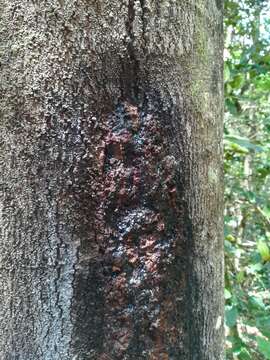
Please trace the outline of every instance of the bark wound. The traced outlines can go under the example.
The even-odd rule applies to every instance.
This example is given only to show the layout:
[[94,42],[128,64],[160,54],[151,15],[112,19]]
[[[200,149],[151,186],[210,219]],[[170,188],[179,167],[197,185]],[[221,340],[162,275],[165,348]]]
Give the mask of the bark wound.
[[175,158],[169,155],[169,146],[166,142],[166,124],[154,111],[142,109],[127,102],[119,104],[114,112],[108,115],[105,121],[107,128],[99,154],[100,168],[102,168],[102,187],[98,193],[98,206],[95,226],[102,259],[102,265],[104,289],[104,337],[102,358],[125,359],[141,358],[152,359],[168,359],[179,350],[181,332],[178,322],[176,293],[183,285],[179,265],[177,274],[168,282],[168,272],[173,274],[181,246],[181,239],[177,239],[181,233],[178,222],[179,208],[176,203],[179,196],[175,180],[176,164]]

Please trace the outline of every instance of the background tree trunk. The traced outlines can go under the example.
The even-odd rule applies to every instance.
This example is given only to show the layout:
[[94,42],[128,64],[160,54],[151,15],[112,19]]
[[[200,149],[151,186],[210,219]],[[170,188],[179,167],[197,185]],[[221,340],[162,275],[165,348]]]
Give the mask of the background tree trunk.
[[46,0],[0,0],[1,110],[0,135],[1,139],[0,166],[1,231],[0,246],[0,359],[32,360],[85,359],[222,360],[223,331],[222,158],[221,140],[222,128],[222,1],[216,0],[120,0]]

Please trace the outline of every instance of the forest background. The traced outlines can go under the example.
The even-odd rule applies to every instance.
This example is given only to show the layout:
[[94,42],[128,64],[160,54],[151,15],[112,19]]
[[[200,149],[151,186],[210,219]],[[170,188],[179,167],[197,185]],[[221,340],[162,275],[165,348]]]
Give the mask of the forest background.
[[225,84],[225,137],[224,141],[225,153],[225,240],[226,274],[225,282],[226,316],[226,353],[227,359],[253,360],[270,359],[270,175],[270,49],[270,0],[241,0],[239,1],[225,1],[225,66],[224,70]]

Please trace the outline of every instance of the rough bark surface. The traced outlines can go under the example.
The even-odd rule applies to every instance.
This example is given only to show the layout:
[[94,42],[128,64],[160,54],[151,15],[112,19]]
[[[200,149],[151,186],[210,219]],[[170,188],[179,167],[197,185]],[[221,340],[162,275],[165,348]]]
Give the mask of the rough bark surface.
[[46,0],[0,0],[0,117],[0,321],[0,358],[7,360],[144,360],[222,360],[223,341],[222,167],[222,1],[212,0],[109,0]]

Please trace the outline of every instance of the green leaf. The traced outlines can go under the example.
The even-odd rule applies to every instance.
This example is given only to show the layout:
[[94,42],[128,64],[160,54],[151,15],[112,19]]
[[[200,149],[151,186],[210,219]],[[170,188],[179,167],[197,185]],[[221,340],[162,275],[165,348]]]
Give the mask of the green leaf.
[[237,273],[236,277],[237,283],[240,283],[238,284],[242,283],[245,277],[245,272],[243,271],[241,271]]
[[238,113],[238,109],[237,108],[236,103],[233,99],[229,98],[226,98],[225,101],[226,107],[231,114],[236,115]]
[[260,310],[265,310],[265,305],[262,299],[258,297],[252,296],[250,296],[248,300],[249,300],[249,304],[252,308]]
[[268,337],[269,339],[270,337],[270,317],[257,317],[256,320],[256,325],[257,327],[263,335]]
[[238,73],[233,79],[230,83],[230,85],[234,90],[239,89],[243,86],[245,82],[245,78],[244,74],[242,74]]
[[260,263],[262,262],[254,264],[249,265],[246,269],[246,273],[249,274],[254,274],[262,270],[263,269],[263,265]]
[[234,153],[244,154],[248,154],[249,152],[249,150],[235,143],[230,143],[230,146]]
[[236,238],[231,234],[229,234],[226,236],[226,240],[227,240],[233,243],[236,242]]
[[251,191],[243,191],[243,194],[250,202],[255,203],[256,203],[256,193],[255,193]]
[[228,64],[225,63],[224,68],[224,81],[227,82],[230,78],[230,70]]
[[257,337],[256,339],[257,341],[258,349],[260,352],[262,354],[268,359],[270,360],[270,341],[267,340],[261,337]]
[[263,209],[261,209],[261,213],[268,219],[270,219],[270,208],[266,207]]
[[229,290],[225,288],[224,291],[224,296],[226,300],[230,299],[232,296]]
[[228,307],[225,312],[225,319],[226,325],[229,327],[231,327],[235,326],[237,320],[238,314],[238,312],[236,307]]
[[269,261],[270,259],[270,251],[268,245],[263,241],[259,241],[257,244],[257,248],[263,261]]
[[236,144],[244,148],[249,150],[253,150],[257,152],[263,152],[264,150],[264,148],[251,142],[248,138],[241,137],[236,135],[225,135],[225,140],[234,144]]
[[250,354],[247,349],[248,348],[242,347],[239,353],[238,354],[238,359],[241,360],[252,360],[252,358]]

